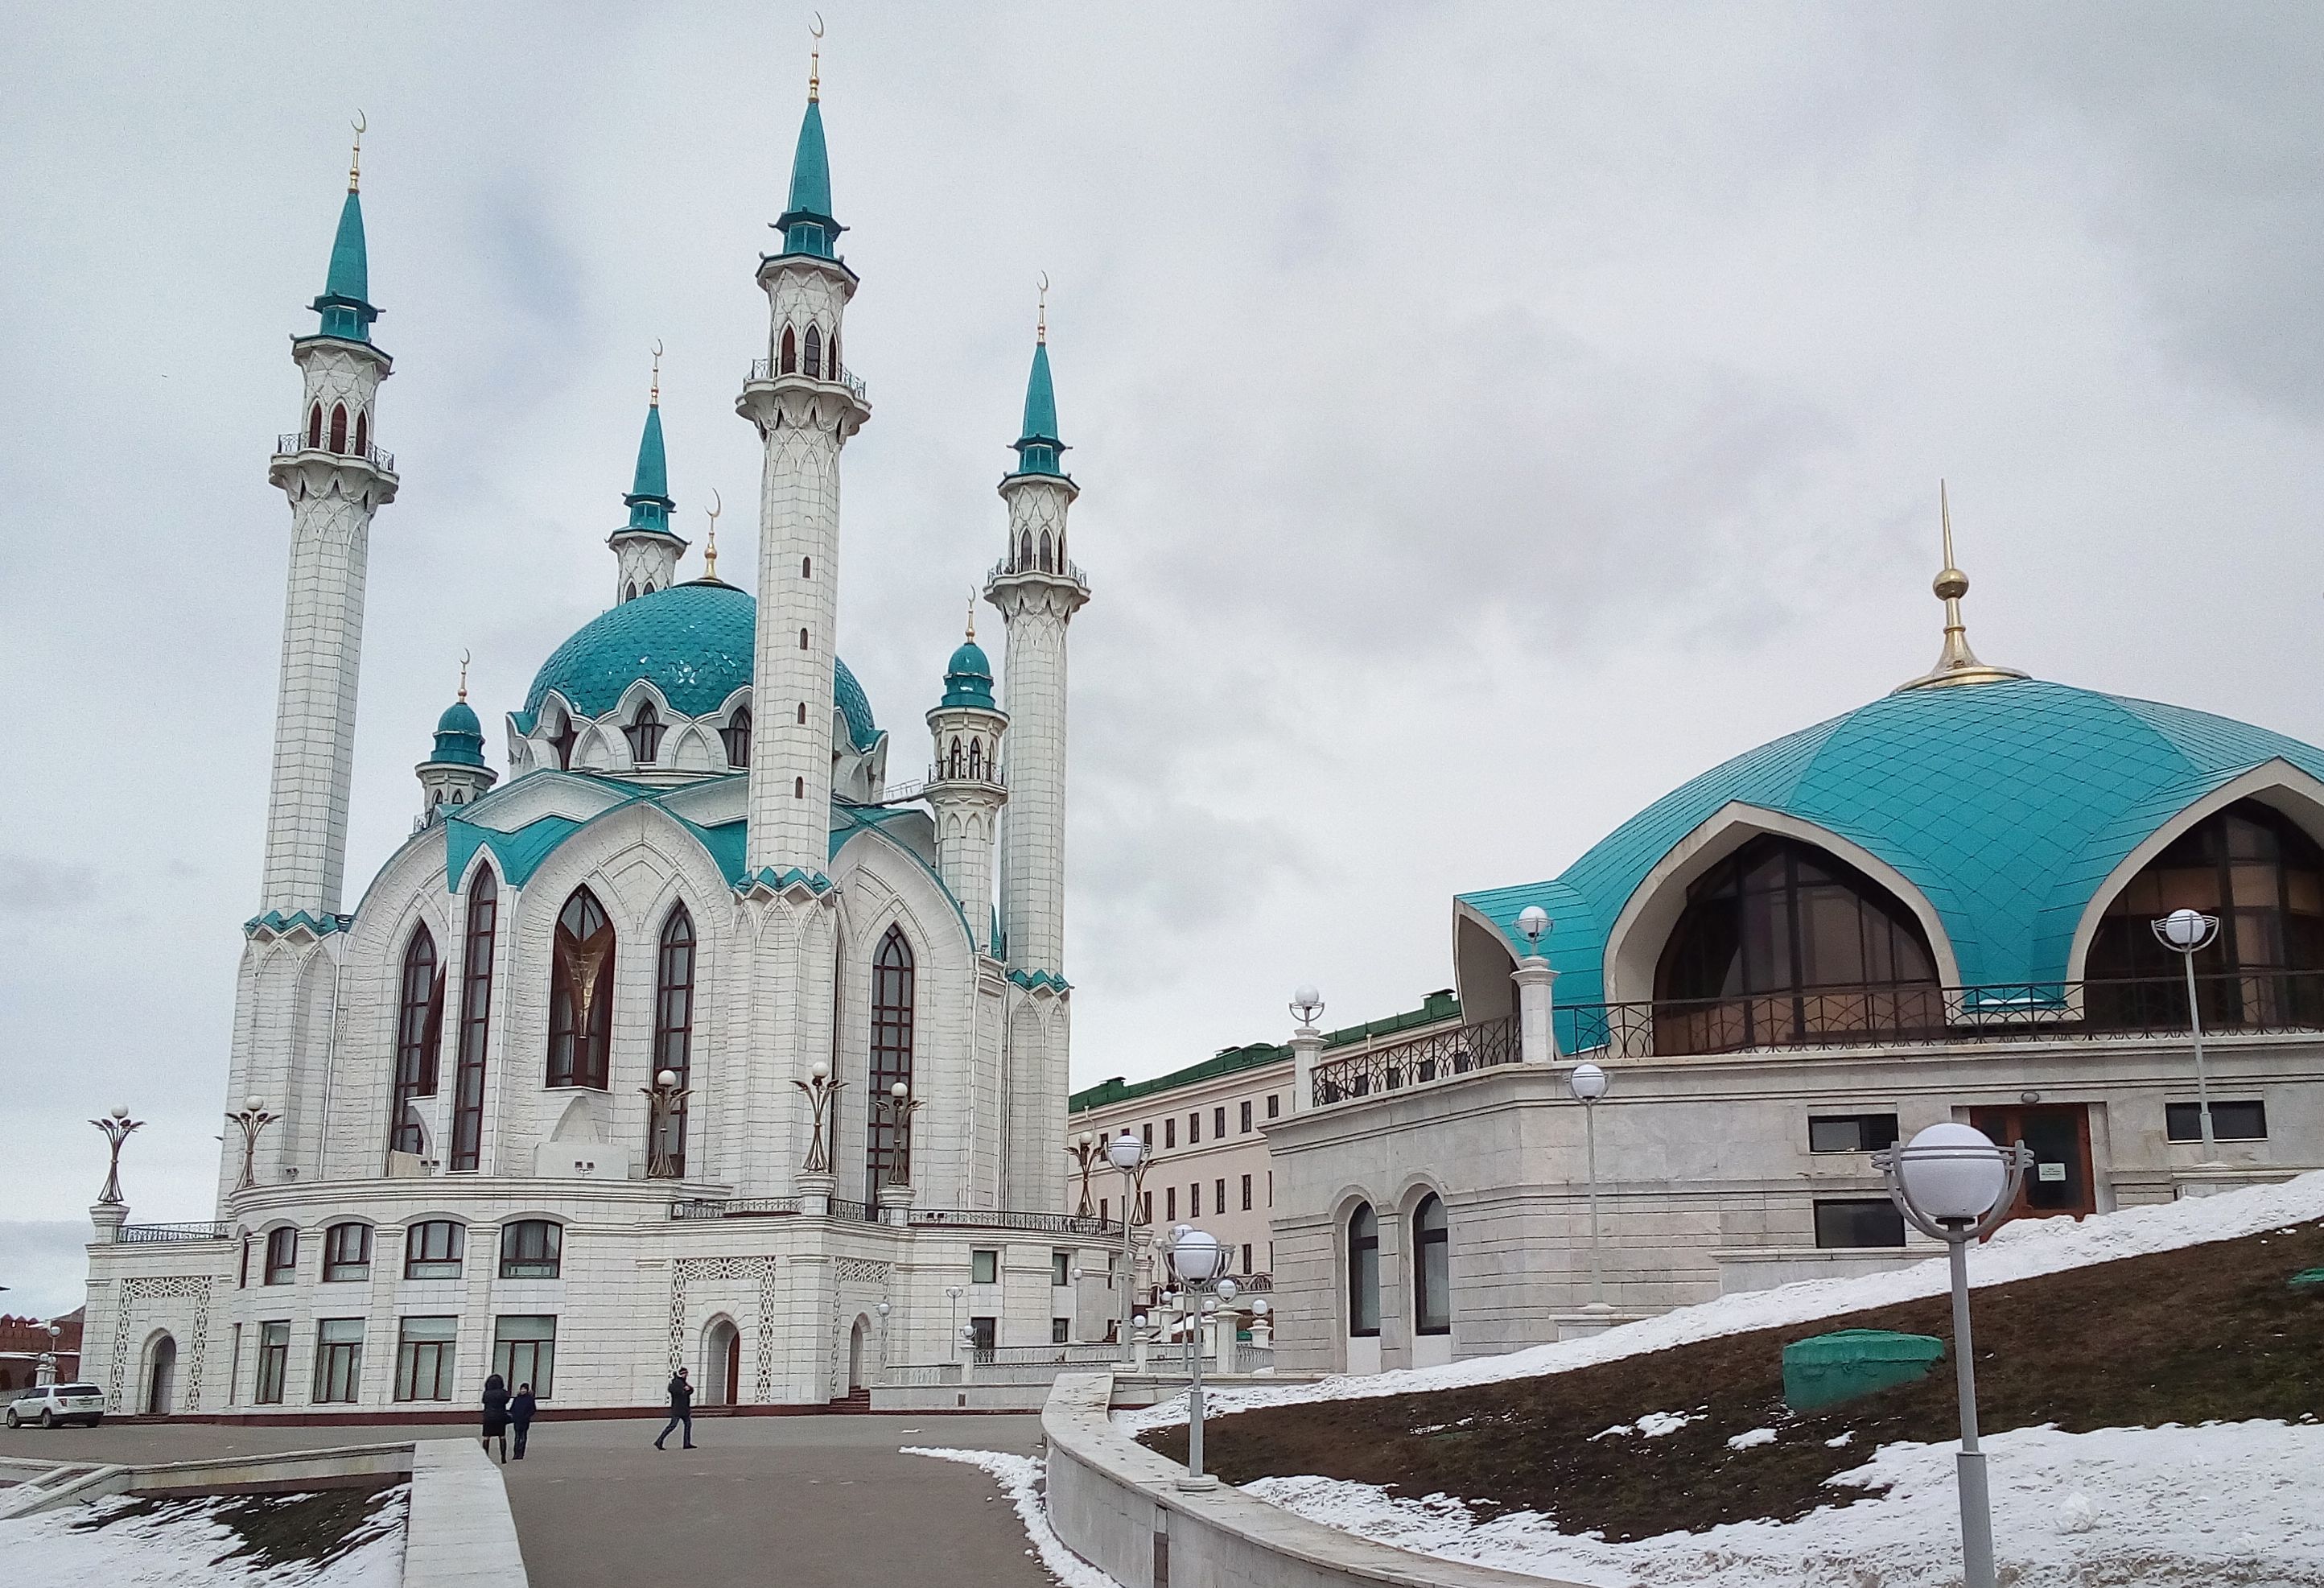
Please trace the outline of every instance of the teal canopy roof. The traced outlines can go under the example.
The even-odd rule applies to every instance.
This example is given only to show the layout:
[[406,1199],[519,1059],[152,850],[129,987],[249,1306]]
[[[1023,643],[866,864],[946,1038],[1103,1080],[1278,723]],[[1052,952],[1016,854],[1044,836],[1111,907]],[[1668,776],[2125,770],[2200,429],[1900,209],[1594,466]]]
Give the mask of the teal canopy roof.
[[946,688],[940,704],[945,706],[964,706],[996,709],[990,663],[981,648],[971,638],[955,650],[948,662],[945,676]]
[[785,235],[784,253],[833,258],[833,242],[843,228],[833,217],[828,161],[818,100],[809,98],[797,143],[786,211],[773,225]]
[[[528,726],[553,688],[579,714],[595,717],[613,709],[632,682],[651,681],[675,712],[691,717],[717,711],[735,690],[752,683],[756,603],[748,593],[719,582],[698,579],[622,602],[587,623],[551,654],[534,679],[521,716]],[[835,699],[845,716],[850,739],[857,750],[872,749],[879,734],[868,699],[843,660],[835,666]]]
[[331,253],[324,293],[309,305],[322,317],[318,334],[367,342],[369,324],[381,313],[367,301],[367,254],[359,193],[351,189],[346,196]]
[[431,761],[476,766],[484,766],[482,723],[464,699],[456,701],[441,715],[436,728]]
[[650,404],[641,436],[631,492],[622,500],[631,510],[630,529],[669,534],[669,516],[676,504],[669,494],[667,460],[658,402]]
[[2062,982],[2077,926],[2103,882],[2135,848],[2189,804],[2273,759],[2324,779],[2324,751],[2270,731],[2197,711],[2031,679],[1898,692],[1723,762],[1656,801],[1600,841],[1554,880],[1460,896],[1522,953],[1515,918],[1529,904],[1539,904],[1555,922],[1543,949],[1556,971],[1561,1006],[1600,1001],[1608,932],[1641,882],[1685,836],[1731,801],[1781,813],[1840,836],[1893,867],[1921,891],[1941,920],[1966,986]]
[[1045,339],[1038,342],[1029,374],[1021,436],[1013,445],[1019,456],[1019,473],[1061,475],[1059,456],[1065,448],[1059,436],[1052,377]]

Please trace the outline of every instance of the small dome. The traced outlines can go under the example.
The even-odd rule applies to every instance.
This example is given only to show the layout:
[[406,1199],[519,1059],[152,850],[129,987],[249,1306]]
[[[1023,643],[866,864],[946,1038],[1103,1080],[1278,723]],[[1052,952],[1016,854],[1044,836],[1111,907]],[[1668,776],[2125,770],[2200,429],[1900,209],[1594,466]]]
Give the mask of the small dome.
[[436,729],[437,734],[459,734],[482,737],[481,722],[475,711],[463,699],[456,701],[441,715]]
[[945,706],[967,706],[995,708],[990,663],[982,649],[971,638],[955,650],[948,662],[945,676],[946,689],[941,704]]
[[[719,582],[697,579],[620,603],[586,624],[554,651],[538,672],[526,699],[523,716],[534,719],[552,689],[584,716],[596,717],[614,709],[630,686],[641,679],[654,684],[673,711],[692,718],[715,713],[733,693],[752,682],[756,604],[748,593]],[[879,734],[868,699],[843,660],[835,667],[834,699],[844,716],[853,748],[868,752]]]
[[486,764],[483,752],[484,741],[480,719],[463,698],[447,708],[439,718],[436,729],[431,762],[481,767]]

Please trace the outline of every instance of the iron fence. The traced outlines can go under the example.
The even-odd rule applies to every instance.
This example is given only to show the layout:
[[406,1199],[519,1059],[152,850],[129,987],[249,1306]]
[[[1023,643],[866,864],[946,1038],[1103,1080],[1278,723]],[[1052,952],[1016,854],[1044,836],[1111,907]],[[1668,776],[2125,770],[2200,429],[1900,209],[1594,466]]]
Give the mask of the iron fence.
[[1095,1238],[1120,1234],[1120,1223],[1110,1223],[1098,1218],[1053,1213],[998,1209],[915,1209],[909,1218],[913,1225],[1000,1229]]
[[672,1221],[713,1220],[726,1218],[797,1215],[804,1212],[804,1199],[797,1196],[741,1199],[690,1198],[673,1200],[669,1205],[669,1215]]
[[1061,575],[1084,586],[1087,586],[1087,579],[1077,565],[1066,560],[1057,559],[1052,568],[1042,568],[1036,562],[1020,565],[1016,558],[1010,557],[997,562],[988,572],[988,583],[1002,577],[1037,573],[1051,573]]
[[233,1225],[221,1222],[193,1223],[123,1224],[115,1234],[115,1243],[134,1244],[227,1240],[232,1238]]
[[1313,1100],[1318,1106],[1399,1090],[1517,1061],[1522,1056],[1515,1018],[1502,1017],[1450,1028],[1397,1042],[1368,1046],[1318,1063],[1313,1076]]
[[[838,365],[831,365],[827,374],[807,374],[803,370],[796,368],[782,373],[796,375],[805,374],[806,378],[827,380],[846,389],[860,402],[868,402],[868,392],[864,382],[852,372]],[[752,383],[769,382],[778,378],[774,361],[770,359],[752,360],[749,379]]]
[[307,450],[327,451],[335,456],[360,456],[383,472],[392,474],[394,470],[394,454],[383,448],[370,446],[360,448],[344,447],[336,449],[320,447],[309,447],[303,433],[295,431],[278,435],[277,455],[286,455]]

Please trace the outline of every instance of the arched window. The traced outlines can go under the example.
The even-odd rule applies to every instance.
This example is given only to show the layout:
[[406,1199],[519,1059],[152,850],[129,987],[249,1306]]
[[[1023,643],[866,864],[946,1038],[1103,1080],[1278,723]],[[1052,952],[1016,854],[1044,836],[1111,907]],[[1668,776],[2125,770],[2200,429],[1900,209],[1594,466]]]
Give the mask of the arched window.
[[1033,565],[1034,559],[1032,537],[1028,530],[1020,534],[1017,567],[1019,571],[1029,570]]
[[786,325],[780,339],[779,372],[786,374],[793,373],[797,365],[797,346],[794,330]]
[[326,1282],[345,1282],[369,1279],[374,1240],[371,1224],[351,1221],[330,1225],[325,1233],[322,1280]]
[[1656,969],[1654,1042],[1658,1054],[1683,1054],[1823,1042],[1856,1034],[1942,1033],[1945,1018],[1932,955],[1917,919],[1878,883],[1827,853],[1788,838],[1763,836],[1753,839],[1689,887],[1687,903],[1661,955]]
[[578,739],[577,728],[568,713],[560,715],[557,730],[550,742],[557,754],[557,764],[559,770],[571,770],[573,753]]
[[823,339],[818,327],[810,324],[804,341],[803,372],[808,378],[820,379],[823,374],[822,360]]
[[799,725],[805,725],[807,721],[807,704],[802,700],[797,706],[797,720]]
[[1052,541],[1048,532],[1045,530],[1040,536],[1038,564],[1041,570],[1046,572],[1053,571]]
[[490,864],[479,866],[468,899],[463,989],[453,1113],[452,1145],[448,1166],[453,1171],[475,1171],[479,1166],[497,911],[497,882]]
[[366,410],[358,410],[355,419],[353,451],[359,456],[368,456],[368,417]]
[[1377,1215],[1369,1203],[1358,1205],[1347,1223],[1348,1332],[1351,1336],[1367,1337],[1379,1335],[1380,1313],[1379,1233]]
[[732,715],[726,726],[721,730],[730,766],[743,767],[749,764],[752,746],[752,714],[748,706],[739,706]]
[[639,593],[635,581],[631,581],[625,585],[623,601],[632,600],[636,598]]
[[812,578],[812,557],[802,557],[801,576],[802,580]]
[[[880,942],[872,965],[869,1097],[885,1096],[899,1083],[912,1085],[915,1002],[915,961],[900,927],[891,926]],[[875,1204],[880,1190],[903,1146],[886,1110],[872,1106],[869,1112],[864,1201]]]
[[346,451],[347,434],[347,414],[344,403],[334,405],[330,421],[328,441],[328,449],[336,455]]
[[2183,907],[2218,917],[2220,925],[2214,940],[2195,955],[2198,993],[2206,1027],[2324,1025],[2324,851],[2301,827],[2271,807],[2246,799],[2206,818],[2167,846],[2109,902],[2095,931],[2087,959],[2089,1020],[2097,1026],[2183,1027],[2188,1017],[2183,968],[2179,954],[2155,938],[2151,922]]
[[641,703],[630,726],[623,730],[630,745],[634,762],[641,766],[651,764],[655,761],[664,730],[658,713],[650,700]]
[[323,415],[321,407],[318,402],[310,406],[309,420],[308,425],[306,444],[309,448],[319,449],[322,444],[323,428]]
[[973,736],[969,741],[967,762],[967,777],[973,780],[981,780],[984,774],[981,739]]
[[954,778],[961,776],[965,764],[962,742],[958,736],[954,734],[950,743],[948,756],[944,775]]
[[1449,1334],[1451,1328],[1449,1278],[1449,1233],[1444,1206],[1437,1195],[1431,1193],[1423,1197],[1413,1215],[1413,1242],[1414,1313],[1416,1332],[1422,1334]]
[[804,627],[799,631],[798,642],[798,650],[807,651],[810,649],[809,631]]
[[548,1085],[604,1088],[608,1085],[610,1039],[613,995],[614,933],[598,901],[586,886],[571,894],[558,917],[552,959]]
[[640,593],[649,596],[654,593],[655,586],[650,578]]
[[795,799],[803,799],[805,795],[804,780],[803,777],[795,778]]
[[[661,932],[658,961],[653,1067],[657,1083],[662,1071],[674,1073],[678,1087],[688,1086],[696,957],[696,937],[689,913],[682,904],[673,907]],[[683,1099],[669,1112],[662,1145],[677,1175],[685,1174],[686,1105]]]
[[503,1226],[499,1270],[500,1279],[556,1279],[561,1275],[561,1225],[549,1219],[517,1220]]
[[453,1220],[430,1220],[411,1226],[406,1235],[404,1277],[412,1279],[461,1278],[466,1226]]
[[436,1095],[445,984],[432,935],[424,922],[415,927],[402,962],[396,1036],[396,1053],[390,1121],[392,1150],[418,1154],[424,1150],[423,1132],[410,1106],[416,1099]]
[[827,350],[827,365],[830,378],[836,381],[841,378],[842,371],[839,332],[835,328],[829,340]]

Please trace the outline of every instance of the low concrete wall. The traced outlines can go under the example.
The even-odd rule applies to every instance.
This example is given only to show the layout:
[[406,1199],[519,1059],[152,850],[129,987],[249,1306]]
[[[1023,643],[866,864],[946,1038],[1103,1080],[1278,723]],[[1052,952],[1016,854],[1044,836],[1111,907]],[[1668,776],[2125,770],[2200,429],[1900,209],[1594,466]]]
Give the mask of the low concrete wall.
[[412,1446],[412,1485],[401,1588],[528,1588],[528,1577],[500,1471],[475,1440],[464,1439],[423,1441]]
[[1185,1470],[1130,1440],[1111,1422],[1111,1376],[1102,1372],[1061,1376],[1042,1412],[1047,1450],[1046,1503],[1050,1523],[1066,1546],[1128,1588],[1350,1588],[1355,1584],[1398,1584],[1409,1588],[1579,1588],[1574,1584],[1421,1556],[1314,1524],[1228,1486],[1191,1493],[1175,1486]]
[[49,1479],[31,1478],[6,1491],[0,1515],[28,1515],[69,1504],[85,1504],[115,1494],[179,1498],[219,1494],[295,1492],[381,1484],[412,1472],[414,1445],[404,1444],[356,1446],[156,1463],[57,1466]]

